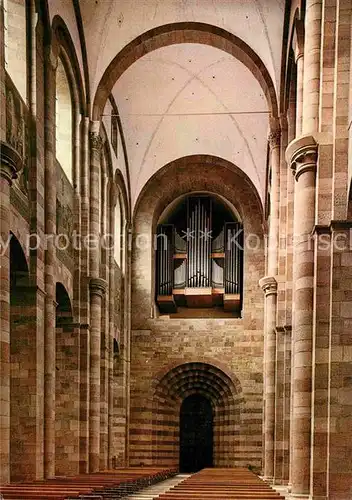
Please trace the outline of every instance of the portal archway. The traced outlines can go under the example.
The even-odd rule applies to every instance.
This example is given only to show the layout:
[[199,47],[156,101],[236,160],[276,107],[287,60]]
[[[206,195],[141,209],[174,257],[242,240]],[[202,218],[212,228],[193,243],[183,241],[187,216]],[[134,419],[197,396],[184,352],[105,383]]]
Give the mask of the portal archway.
[[202,395],[198,394],[194,394],[185,398],[181,404],[180,415],[180,464],[179,466],[180,472],[196,472],[204,468],[208,468],[213,466],[213,412],[212,405],[209,399]]
[[[191,362],[175,366],[158,381],[156,385],[153,400],[153,448],[152,452],[154,464],[166,466],[179,466],[183,469],[193,472],[207,466],[225,467],[234,465],[240,428],[241,410],[243,403],[242,390],[240,384],[219,368],[211,364],[200,362]],[[201,447],[200,442],[201,438],[205,440],[202,452],[207,454],[207,460],[201,460],[195,450],[195,444]],[[201,418],[204,426],[195,436],[189,436],[195,430],[194,419]],[[190,433],[185,429],[188,425]]]

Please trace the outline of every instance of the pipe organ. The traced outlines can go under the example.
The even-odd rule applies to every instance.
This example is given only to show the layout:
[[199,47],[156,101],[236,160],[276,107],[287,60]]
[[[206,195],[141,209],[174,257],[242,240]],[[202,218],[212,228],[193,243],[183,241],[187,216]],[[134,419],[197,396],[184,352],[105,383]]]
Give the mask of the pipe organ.
[[243,278],[243,229],[242,224],[236,221],[231,213],[215,198],[203,195],[187,197],[180,208],[163,223],[158,226],[156,256],[156,299],[160,311],[166,313],[176,313],[178,307],[200,308],[221,307],[226,311],[240,313],[242,302]]

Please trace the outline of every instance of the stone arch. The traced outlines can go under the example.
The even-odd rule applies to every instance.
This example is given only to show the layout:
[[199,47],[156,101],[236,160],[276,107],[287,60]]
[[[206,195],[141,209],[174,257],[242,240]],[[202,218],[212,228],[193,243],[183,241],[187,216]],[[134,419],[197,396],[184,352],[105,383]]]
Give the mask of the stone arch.
[[199,394],[207,398],[211,403],[214,414],[214,466],[224,467],[233,465],[236,461],[236,447],[238,443],[237,437],[240,431],[241,409],[243,402],[241,385],[238,380],[236,382],[214,364],[195,361],[176,365],[161,377],[155,376],[154,381],[152,411],[152,439],[153,447],[152,451],[153,463],[160,465],[178,466],[179,454],[179,415],[182,402],[190,395]]
[[55,59],[60,56],[64,59],[65,68],[67,71],[73,96],[74,104],[75,108],[84,116],[86,115],[85,94],[85,90],[75,47],[69,31],[63,19],[59,15],[55,15],[52,22],[52,39],[51,41],[53,52]]
[[[258,281],[260,277],[260,271],[264,273],[263,226],[263,212],[262,205],[257,192],[247,175],[236,166],[221,158],[205,155],[193,155],[178,159],[170,163],[157,172],[146,184],[137,201],[133,216],[132,307],[133,314],[132,321],[134,327],[139,328],[149,318],[154,307],[155,268],[154,261],[154,247],[153,238],[160,215],[169,204],[181,195],[199,191],[210,192],[221,196],[234,206],[240,216],[243,223],[245,233],[252,248],[245,249],[244,264],[244,271],[253,275],[253,265],[258,271]],[[257,300],[259,304],[264,300],[261,296],[253,297],[256,292],[251,285],[245,282],[243,311],[250,316],[249,300]],[[201,169],[202,175],[198,175]]]
[[94,120],[99,120],[106,102],[115,83],[127,68],[144,55],[159,48],[170,45],[184,43],[199,43],[212,46],[231,54],[247,67],[258,81],[267,99],[269,109],[273,117],[278,117],[278,108],[275,88],[267,68],[257,54],[244,42],[236,36],[221,28],[204,23],[192,22],[178,22],[164,25],[150,30],[137,37],[122,49],[111,62],[101,79],[95,95],[92,113]]
[[[55,77],[55,89],[56,101],[55,105],[56,135],[61,131],[62,145],[56,152],[61,152],[61,158],[65,157],[67,149],[71,145],[70,152],[71,152],[66,174],[76,190],[80,184],[80,134],[79,128],[82,116],[87,116],[85,90],[75,47],[66,24],[60,16],[56,15],[52,21],[51,54],[53,67],[56,66]],[[63,124],[60,128],[56,106],[62,103],[60,111],[62,115]],[[57,100],[58,94],[58,90],[61,91],[61,99]],[[65,171],[65,165],[61,164],[62,167]]]

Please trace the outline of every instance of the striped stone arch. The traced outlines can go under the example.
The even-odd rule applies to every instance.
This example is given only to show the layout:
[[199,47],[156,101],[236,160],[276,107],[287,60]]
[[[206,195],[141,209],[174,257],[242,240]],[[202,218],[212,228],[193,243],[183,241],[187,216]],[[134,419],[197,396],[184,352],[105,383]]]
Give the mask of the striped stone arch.
[[153,464],[167,466],[179,466],[179,425],[181,404],[187,396],[196,394],[204,396],[211,402],[214,416],[214,467],[228,467],[236,465],[236,450],[239,445],[241,410],[244,402],[240,382],[232,378],[221,369],[213,365],[202,362],[190,362],[178,365],[171,369],[163,376],[154,380],[154,387],[152,411],[152,442]]
[[183,43],[196,43],[212,46],[232,55],[248,68],[259,83],[266,97],[270,113],[274,117],[278,117],[278,106],[274,84],[266,67],[258,55],[242,40],[233,34],[219,27],[200,22],[179,22],[164,25],[154,28],[140,35],[125,46],[114,58],[106,69],[99,83],[93,103],[92,114],[94,120],[99,120],[103,111],[106,102],[117,80],[133,63],[146,54],[162,47]]

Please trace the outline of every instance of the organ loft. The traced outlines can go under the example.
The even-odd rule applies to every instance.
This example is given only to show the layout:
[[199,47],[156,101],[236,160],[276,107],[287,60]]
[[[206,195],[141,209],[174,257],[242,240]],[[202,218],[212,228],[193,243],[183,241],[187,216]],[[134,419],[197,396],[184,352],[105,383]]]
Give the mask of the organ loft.
[[347,500],[352,499],[352,117],[352,0],[172,0],[0,0],[0,497],[5,499],[142,498],[220,498]]

